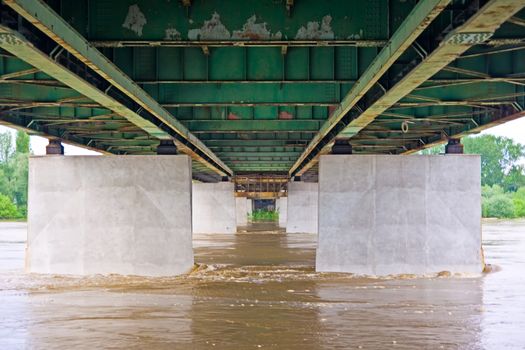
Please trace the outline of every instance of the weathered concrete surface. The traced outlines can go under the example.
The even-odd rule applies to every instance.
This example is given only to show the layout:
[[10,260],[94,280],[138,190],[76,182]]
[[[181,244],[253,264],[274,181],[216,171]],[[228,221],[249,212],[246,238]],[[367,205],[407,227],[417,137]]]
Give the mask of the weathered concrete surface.
[[235,198],[236,204],[236,218],[237,226],[246,226],[248,223],[247,214],[248,216],[248,199],[244,197],[237,197]]
[[276,210],[278,211],[279,215],[279,227],[284,227],[285,229],[287,222],[287,197],[276,198]]
[[236,233],[237,222],[236,215],[236,206],[234,194],[234,184],[230,182],[221,182],[217,183],[194,183],[192,199],[193,207],[193,233]]
[[287,216],[286,233],[318,233],[318,183],[296,182],[290,182],[288,185]]
[[247,212],[250,216],[252,214],[253,210],[253,199],[247,199]]
[[92,274],[111,274],[159,276],[175,275],[188,272],[193,264],[191,221],[191,163],[188,155],[174,156],[99,156],[62,156],[32,157],[29,162],[29,202],[28,235],[26,268],[28,272],[83,275]]
[[372,275],[407,274],[426,274],[444,271],[471,273],[482,272],[481,230],[480,157],[469,155],[424,156],[340,155],[327,155],[320,158],[319,233],[316,266],[317,271],[347,272]]

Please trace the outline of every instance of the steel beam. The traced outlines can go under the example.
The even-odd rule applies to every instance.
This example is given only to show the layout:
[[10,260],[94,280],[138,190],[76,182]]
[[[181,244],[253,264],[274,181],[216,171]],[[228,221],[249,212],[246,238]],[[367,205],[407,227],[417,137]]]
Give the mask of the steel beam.
[[207,120],[203,121],[197,120],[184,121],[184,123],[191,130],[195,132],[209,131],[212,132],[237,131],[241,132],[246,131],[252,132],[257,131],[268,132],[293,130],[298,132],[305,131],[316,131],[320,128],[321,121],[313,120]]
[[109,155],[113,154],[106,145],[101,144],[93,139],[88,139],[74,135],[65,135],[60,133],[53,129],[48,129],[41,125],[40,123],[36,122],[23,126],[18,117],[19,116],[8,114],[2,114],[0,117],[0,125],[12,128],[26,132],[31,135],[35,135],[47,138],[51,137],[61,139],[66,144],[84,148],[101,153],[105,155]]
[[438,135],[433,138],[424,140],[428,142],[422,143],[420,142],[415,146],[406,145],[405,150],[402,154],[409,155],[425,149],[431,148],[446,143],[450,137],[460,139],[467,136],[477,134],[485,130],[520,118],[525,117],[525,112],[523,111],[517,112],[509,108],[503,108],[486,116],[491,119],[482,125],[476,125],[472,127],[468,127],[462,126],[448,133],[448,137],[443,137],[443,134]]
[[[133,100],[145,110],[149,112],[167,127],[178,135],[177,139],[181,145],[181,150],[186,150],[194,158],[202,162],[221,175],[232,175],[232,171],[195,136],[188,131],[185,127],[134,82],[124,74],[112,63],[78,33],[62,18],[41,0],[6,0],[5,3],[74,56],[110,83],[112,87],[116,88]],[[149,133],[160,139],[172,139],[173,135],[151,122],[141,117],[138,112],[131,110],[101,91],[95,88],[52,60],[17,33],[7,28],[3,28],[1,42],[3,48],[51,76],[129,120]]]
[[326,47],[330,46],[359,47],[382,47],[386,45],[387,40],[280,40],[266,41],[254,40],[246,41],[196,40],[187,40],[183,41],[177,40],[107,40],[103,41],[91,41],[95,47],[108,48],[143,47],[234,47],[300,47],[316,47],[321,46]]
[[338,136],[351,138],[372,122],[382,113],[473,46],[484,42],[507,20],[525,6],[525,0],[491,0],[476,12],[464,23],[447,34],[438,47],[427,56],[414,68],[404,75],[402,79],[349,123],[338,135],[329,136],[329,142],[324,141],[324,145],[316,150],[318,145],[341,119],[352,109],[368,90],[383,74],[386,70],[417,37],[439,12],[447,5],[448,1],[422,1],[418,4],[396,32],[391,41],[380,53],[378,57],[350,91],[336,111],[312,141],[303,154],[290,170],[290,175],[300,175],[317,162],[319,155],[328,152],[334,139]]
[[395,62],[412,44],[416,39],[428,26],[445,8],[449,4],[451,0],[423,0],[417,4],[394,34],[389,42],[380,52],[376,58],[344,98],[338,107],[321,128],[319,132],[312,140],[304,152],[294,165],[290,170],[290,175],[297,173],[303,173],[302,169],[298,169],[323,138],[328,135],[334,126],[356,105],[360,98],[374,86],[382,76]]

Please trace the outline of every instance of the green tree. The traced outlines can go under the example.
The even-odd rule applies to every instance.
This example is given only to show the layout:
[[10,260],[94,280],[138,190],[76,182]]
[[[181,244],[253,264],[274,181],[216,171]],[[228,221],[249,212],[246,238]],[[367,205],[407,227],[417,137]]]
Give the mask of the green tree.
[[[490,135],[484,135],[480,136],[463,138],[464,152],[470,154],[481,154],[481,179],[482,185],[487,185],[491,186],[496,184],[502,186],[507,190],[516,190],[521,184],[525,183],[525,177],[522,166],[518,164],[519,160],[525,155],[525,146],[515,143],[512,139]],[[510,175],[509,180],[505,178]]]
[[16,142],[16,153],[29,154],[30,150],[30,138],[28,134],[23,131],[19,130],[17,132],[16,139],[15,144]]
[[513,194],[513,201],[515,213],[515,217],[525,217],[525,187],[523,187],[519,189]]
[[490,198],[497,195],[503,195],[504,193],[504,191],[502,187],[498,185],[491,186],[485,185],[483,185],[482,188],[482,198]]
[[19,214],[15,205],[8,196],[2,195],[0,193],[0,219],[11,219],[19,217]]
[[506,194],[498,194],[488,198],[484,198],[482,205],[482,213],[483,217],[509,218],[515,217],[515,212],[514,203],[510,195]]
[[16,136],[15,145],[13,145],[12,134],[8,132],[0,134],[0,193],[8,197],[12,203],[16,205],[18,213],[25,216],[27,212],[28,171],[29,141],[29,137],[26,133],[19,131]]
[[7,131],[7,132],[0,133],[0,163],[7,163],[14,153],[14,151],[12,141],[12,136],[11,132]]

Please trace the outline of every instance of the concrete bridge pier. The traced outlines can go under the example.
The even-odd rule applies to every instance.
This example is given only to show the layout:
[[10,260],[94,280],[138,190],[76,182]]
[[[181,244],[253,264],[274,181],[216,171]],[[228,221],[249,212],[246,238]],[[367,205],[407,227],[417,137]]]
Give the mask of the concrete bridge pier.
[[319,234],[315,270],[325,272],[346,272],[371,275],[407,274],[431,274],[443,271],[480,274],[483,267],[481,244],[481,228],[480,157],[473,155],[448,154],[432,156],[348,155],[325,155],[320,157],[319,182]]
[[[191,219],[191,160],[187,155],[167,156],[59,156],[31,157],[29,163],[29,207],[26,267],[27,272],[82,275],[95,274],[111,274],[161,276],[175,275],[188,272],[193,266]],[[63,153],[56,141],[49,148],[52,154]]]
[[286,233],[318,233],[318,183],[313,183],[298,181],[293,181],[288,184],[287,212]]
[[239,226],[246,226],[248,223],[248,207],[249,201],[250,200],[245,197],[237,197],[235,198],[236,208],[236,225]]
[[288,201],[287,197],[281,197],[276,199],[276,210],[278,211],[279,215],[279,219],[278,223],[279,227],[284,228],[286,228],[287,222],[287,213]]
[[237,232],[237,216],[236,201],[234,195],[234,183],[225,181],[216,183],[193,183],[192,206],[192,220],[194,233],[211,233],[232,234]]

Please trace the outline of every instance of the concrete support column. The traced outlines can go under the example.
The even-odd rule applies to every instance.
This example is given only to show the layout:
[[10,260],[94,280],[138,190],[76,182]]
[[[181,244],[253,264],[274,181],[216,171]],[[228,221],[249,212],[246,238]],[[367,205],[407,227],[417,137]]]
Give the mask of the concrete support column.
[[[247,199],[247,210],[248,216],[251,216],[253,211],[253,199]],[[250,221],[250,220],[251,219],[247,220]]]
[[236,213],[236,204],[234,194],[234,184],[231,182],[220,182],[216,183],[193,183],[192,208],[193,212],[192,219],[194,233],[236,233],[237,222]]
[[278,211],[279,215],[279,227],[287,228],[286,227],[287,223],[287,201],[288,201],[287,197],[281,197],[277,199],[276,200],[276,210]]
[[312,183],[295,181],[288,184],[287,216],[286,233],[318,233],[318,183]]
[[191,160],[187,155],[166,157],[148,156],[107,156],[31,157],[29,163],[29,207],[26,267],[27,272],[82,275],[93,274],[112,274],[158,276],[176,275],[188,272],[193,267],[193,257],[191,223]]
[[248,217],[247,219],[248,211],[248,199],[245,197],[237,197],[235,198],[236,202],[236,214],[237,226],[246,226],[248,223]]
[[472,155],[404,156],[364,155],[328,155],[320,157],[319,185],[319,235],[315,270],[325,272],[346,272],[371,275],[410,274],[431,274],[443,271],[479,274],[482,270],[481,235],[481,212],[480,157]]

